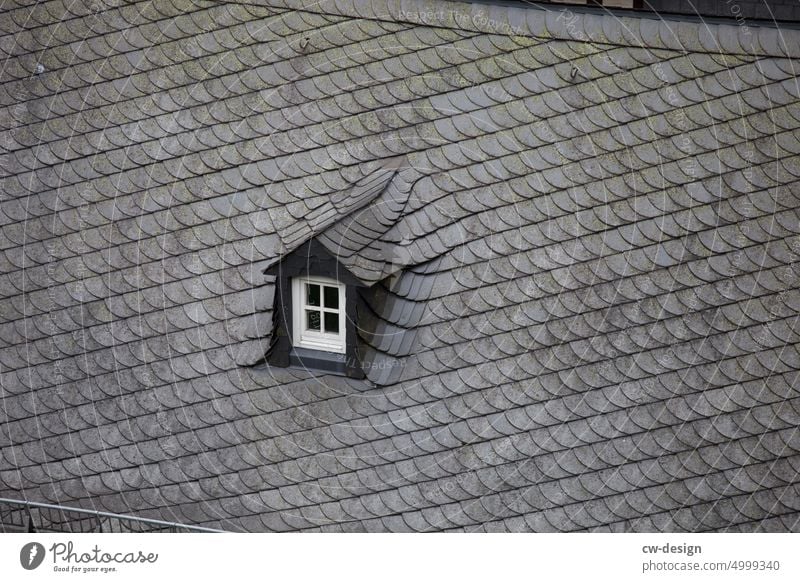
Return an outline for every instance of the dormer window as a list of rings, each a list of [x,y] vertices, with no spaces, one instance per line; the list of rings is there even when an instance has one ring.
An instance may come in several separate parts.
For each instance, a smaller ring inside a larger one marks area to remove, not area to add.
[[[346,314],[345,310],[346,300],[346,286],[333,279],[321,277],[294,277],[292,281],[292,303],[294,308],[293,321],[293,345],[296,347],[344,354],[346,350]]]
[[[364,378],[357,343],[357,308],[358,288],[363,288],[364,284],[343,267],[321,244],[312,239],[282,258],[278,263],[267,269],[265,273],[275,277],[274,329],[271,345],[265,361],[269,366],[286,367],[344,375],[354,378]]]

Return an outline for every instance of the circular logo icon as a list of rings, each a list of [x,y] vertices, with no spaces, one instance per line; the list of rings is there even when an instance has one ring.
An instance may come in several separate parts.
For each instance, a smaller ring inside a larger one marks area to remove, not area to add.
[[[44,559],[45,555],[45,549],[42,544],[35,542],[30,542],[23,546],[20,552],[20,562],[23,568],[27,570],[32,570],[40,566]]]

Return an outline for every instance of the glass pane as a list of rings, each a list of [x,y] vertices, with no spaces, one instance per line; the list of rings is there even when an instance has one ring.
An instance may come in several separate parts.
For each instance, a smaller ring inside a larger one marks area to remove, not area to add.
[[[336,287],[324,286],[324,307],[329,308],[338,309],[339,303],[339,289]]]
[[[325,312],[324,315],[325,332],[330,333],[339,334],[339,317],[338,313]]]
[[[306,283],[306,304],[310,306],[320,306],[320,286],[316,284],[310,284]]]
[[[320,323],[321,325],[320,316],[320,312],[310,310],[306,310],[306,329],[316,331],[320,331]]]

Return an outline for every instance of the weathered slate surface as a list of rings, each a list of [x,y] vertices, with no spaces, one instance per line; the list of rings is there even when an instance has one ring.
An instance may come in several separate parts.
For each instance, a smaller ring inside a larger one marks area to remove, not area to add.
[[[0,209],[0,494],[236,530],[415,531],[447,530],[536,531],[800,530],[800,402],[798,396],[800,284],[800,93],[797,32],[638,18],[616,19],[534,7],[508,8],[454,3],[260,0],[249,5],[198,1],[0,3],[2,194]],[[365,295],[359,323],[369,382],[248,366],[263,356],[271,334],[272,283],[261,272],[279,256],[319,234],[329,248],[341,245],[343,262],[376,283]],[[395,172],[388,186],[365,187],[384,167]]]

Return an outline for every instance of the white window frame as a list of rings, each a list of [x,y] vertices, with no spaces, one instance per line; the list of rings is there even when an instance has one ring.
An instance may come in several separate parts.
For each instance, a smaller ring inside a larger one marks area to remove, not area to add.
[[[293,329],[293,346],[303,348],[338,353],[346,353],[346,308],[345,285],[333,279],[322,277],[307,277],[293,277],[292,282]],[[305,283],[338,288],[338,309],[324,307],[324,290],[320,288],[320,306],[309,306],[306,302]],[[320,331],[306,329],[306,322],[305,313],[307,307],[321,312]],[[324,312],[339,314],[339,334],[334,334],[324,332]]]

